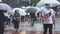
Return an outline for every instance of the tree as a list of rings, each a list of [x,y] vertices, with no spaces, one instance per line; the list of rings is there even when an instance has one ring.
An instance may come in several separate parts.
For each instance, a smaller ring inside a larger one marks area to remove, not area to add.
[[[40,1],[38,0],[31,0],[31,4],[32,6],[36,6],[36,4]]]

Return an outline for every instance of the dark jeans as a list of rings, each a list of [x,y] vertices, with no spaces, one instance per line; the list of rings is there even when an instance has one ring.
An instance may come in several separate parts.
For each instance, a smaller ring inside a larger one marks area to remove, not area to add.
[[[30,18],[30,25],[31,27],[34,26],[34,20],[35,22],[34,18]]]
[[[15,29],[19,29],[19,21],[15,21],[14,26]]]
[[[23,23],[24,20],[24,16],[21,16],[21,20]]]
[[[4,34],[4,26],[1,26],[0,29],[0,34]]]
[[[49,27],[49,34],[52,34],[53,24],[45,24],[43,25],[44,29],[44,34],[47,34],[47,30]]]
[[[6,15],[5,17],[6,25],[10,24],[10,20]]]
[[[0,34],[4,34],[4,26],[3,22],[0,22]],[[1,25],[1,23],[2,23],[2,24]]]

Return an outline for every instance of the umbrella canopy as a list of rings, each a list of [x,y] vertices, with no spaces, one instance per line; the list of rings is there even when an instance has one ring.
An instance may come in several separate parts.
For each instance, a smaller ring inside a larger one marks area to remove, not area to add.
[[[36,13],[42,12],[42,10],[46,7],[41,7]]]
[[[40,8],[36,7],[32,7],[38,10],[40,10]]]
[[[52,7],[59,6],[60,4],[60,2],[56,0],[55,0],[53,4],[52,3]]]
[[[19,10],[19,12],[21,16],[25,16],[26,14],[25,10],[20,8],[14,8],[13,11],[14,14],[15,12],[15,10]]]
[[[4,3],[0,3],[0,10],[7,10],[5,11],[10,12],[12,9],[10,6]]]
[[[31,8],[33,6],[28,6],[25,8]]]
[[[25,11],[28,13],[36,13],[34,12],[38,11],[38,9],[32,7],[30,8],[29,8]]]
[[[44,4],[50,3],[52,8],[53,7],[60,5],[59,1],[55,0],[50,1],[52,0],[41,0],[41,2],[40,0],[36,6],[39,7],[44,7],[46,5]]]
[[[28,8],[31,8],[31,6],[27,6],[24,10],[26,11]]]
[[[20,8],[24,9],[27,7],[23,6]]]

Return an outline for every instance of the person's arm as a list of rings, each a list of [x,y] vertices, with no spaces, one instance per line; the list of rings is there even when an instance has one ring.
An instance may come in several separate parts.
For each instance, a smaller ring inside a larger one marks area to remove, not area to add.
[[[42,14],[42,18],[46,19],[50,16],[44,14]]]
[[[51,16],[51,12],[47,13],[49,14],[44,14],[44,16],[42,17],[47,18]]]
[[[16,20],[16,17],[14,13],[13,18],[14,19]]]
[[[55,11],[53,9],[52,16],[52,20],[54,24],[55,22]]]

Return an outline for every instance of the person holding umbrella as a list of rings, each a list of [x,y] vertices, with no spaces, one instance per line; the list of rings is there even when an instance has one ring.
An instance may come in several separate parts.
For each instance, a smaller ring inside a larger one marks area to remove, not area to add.
[[[26,10],[26,12],[31,14],[29,15],[30,21],[30,26],[33,27],[34,26],[34,22],[36,18],[36,13],[37,9],[33,7],[29,8]]]
[[[6,12],[4,12],[5,20],[6,25],[9,25],[10,24],[9,20],[10,22],[9,17],[10,15]]]
[[[5,20],[4,13],[5,10],[0,10],[0,34],[3,34],[4,30],[4,24]]]
[[[43,23],[44,30],[44,34],[47,34],[47,30],[49,27],[49,34],[52,34],[53,24],[52,16],[53,18],[54,16],[54,11],[55,10],[51,9],[50,3],[46,3],[46,7],[42,10],[42,19],[44,20]]]
[[[19,29],[19,25],[20,15],[19,10],[15,10],[14,16],[13,20],[14,18],[14,27],[16,31]]]
[[[33,27],[34,25],[35,18],[35,16],[36,18],[35,13],[30,13],[30,22],[31,20],[30,26]]]
[[[4,14],[7,10],[7,12],[12,8],[10,6],[6,4],[1,2],[0,5],[0,34],[4,34],[4,26],[5,18]]]

